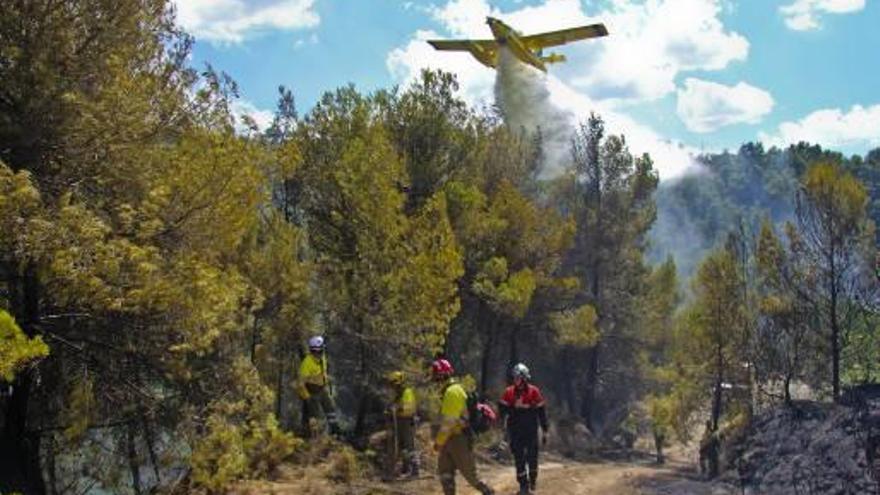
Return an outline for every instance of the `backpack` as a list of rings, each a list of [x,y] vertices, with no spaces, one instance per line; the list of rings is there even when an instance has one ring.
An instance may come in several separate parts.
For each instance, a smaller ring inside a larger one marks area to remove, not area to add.
[[[480,399],[477,393],[469,392],[467,396],[467,404],[469,423],[469,428],[473,434],[481,434],[492,428],[497,420],[497,415],[493,408],[486,402]]]

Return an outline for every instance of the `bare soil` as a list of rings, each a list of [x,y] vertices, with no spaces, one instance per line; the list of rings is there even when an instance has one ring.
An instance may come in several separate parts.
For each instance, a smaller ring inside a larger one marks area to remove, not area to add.
[[[729,487],[700,480],[689,463],[672,461],[662,466],[640,461],[632,462],[578,462],[549,455],[542,458],[537,494],[560,495],[730,495],[737,493]],[[443,495],[435,475],[431,473],[417,480],[395,481],[388,483],[365,481],[344,483],[332,482],[321,476],[310,476],[302,469],[290,467],[282,470],[278,480],[271,482],[253,482],[245,484],[238,493],[250,495],[263,494],[290,495],[343,495]],[[518,493],[513,466],[504,464],[482,463],[479,470],[481,477],[496,490],[499,495],[512,495]],[[465,495],[476,494],[459,476],[457,493]]]

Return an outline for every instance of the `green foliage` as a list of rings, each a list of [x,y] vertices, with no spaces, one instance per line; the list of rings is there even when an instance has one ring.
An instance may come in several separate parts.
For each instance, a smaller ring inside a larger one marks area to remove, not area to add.
[[[655,435],[663,438],[667,438],[671,432],[675,431],[676,423],[675,424],[676,417],[675,410],[676,404],[672,396],[661,396],[649,395],[646,400],[647,407],[652,429]]]
[[[65,421],[66,427],[62,434],[68,442],[79,443],[97,416],[97,407],[93,379],[85,372],[81,378],[75,379],[68,393],[65,403],[65,408],[62,413],[62,417]]]
[[[809,167],[802,181],[808,201],[814,209],[833,214],[836,218],[828,218],[829,225],[835,228],[829,235],[834,236],[845,236],[859,227],[864,218],[867,201],[867,193],[864,185],[851,174],[843,171],[840,166],[832,163],[819,163]]]
[[[523,318],[531,302],[532,296],[536,288],[536,282],[532,271],[527,268],[511,274],[508,272],[507,259],[502,257],[494,257],[485,263],[482,270],[476,275],[473,285],[473,292],[486,301],[496,313],[516,319]]]
[[[291,434],[281,430],[272,411],[275,397],[271,390],[262,383],[256,369],[246,359],[240,358],[235,362],[229,375],[225,377],[229,384],[232,400],[221,397],[215,398],[211,403],[203,432],[194,437],[191,461],[193,483],[212,491],[219,491],[230,483],[245,476],[256,476],[270,474],[278,464],[286,460],[299,448],[302,442]]]
[[[0,308],[0,379],[9,382],[14,380],[16,372],[28,364],[49,355],[49,349],[40,336],[29,338],[23,333],[9,313]]]
[[[801,245],[800,237],[792,225],[787,225],[788,246],[784,246],[768,219],[762,223],[756,249],[755,258],[758,280],[757,308],[759,316],[758,344],[755,351],[759,367],[768,375],[779,372],[784,380],[786,400],[790,400],[789,382],[794,379],[805,379],[807,359],[815,355],[818,333],[815,327],[815,307],[803,296],[815,282],[805,261],[796,254]]]
[[[60,450],[83,439],[96,424],[123,424],[132,429],[136,450],[181,430],[192,432],[181,452],[192,451],[202,484],[215,491],[239,475],[267,471],[295,448],[294,439],[282,431],[272,413],[277,401],[264,382],[278,384],[279,368],[291,366],[293,344],[310,318],[311,266],[296,253],[305,238],[270,201],[279,181],[293,175],[302,156],[293,142],[268,146],[259,136],[235,134],[230,108],[237,91],[231,79],[208,68],[200,75],[186,66],[191,40],[178,31],[167,0],[49,3],[39,6],[19,4],[6,9],[0,23],[0,78],[0,161],[0,229],[11,234],[0,238],[0,289],[12,296],[1,305],[26,323],[30,349],[17,338],[9,368],[17,371],[24,360],[47,354],[36,345],[51,339],[53,350],[40,364],[42,397],[64,397],[68,400],[37,400],[35,394],[18,412],[64,428]],[[242,358],[257,358],[245,341],[251,328],[270,337],[261,342],[273,359],[264,376],[247,372],[248,386],[233,386]],[[0,443],[18,450],[2,454],[24,458],[29,445],[23,438],[1,438]],[[218,447],[229,445],[230,456],[216,458]]]
[[[684,428],[693,413],[701,408],[710,410],[714,429],[730,409],[735,410],[737,401],[748,400],[738,391],[748,388],[749,378],[741,364],[748,361],[749,353],[747,332],[749,327],[743,324],[745,313],[745,301],[743,291],[743,273],[738,267],[732,252],[719,248],[702,261],[692,282],[694,298],[680,313],[671,345],[672,357],[668,368],[659,375],[671,384],[670,391],[680,430]],[[733,392],[724,392],[724,384],[728,384]]]
[[[39,250],[39,245],[33,243],[31,238],[27,235],[28,229],[24,228],[30,223],[37,221],[42,211],[42,203],[39,191],[34,184],[31,174],[25,170],[14,171],[0,160],[0,228],[5,233],[0,240],[0,248],[3,252],[14,253],[20,257],[28,256]]]
[[[647,280],[648,288],[643,298],[644,304],[642,314],[642,329],[646,346],[645,351],[649,354],[648,359],[652,361],[658,360],[670,343],[674,326],[674,315],[682,301],[675,261],[670,257],[666,262],[654,268]]]
[[[551,325],[556,332],[556,339],[559,344],[580,347],[589,347],[594,345],[599,340],[600,336],[599,331],[596,325],[597,321],[597,315],[595,309],[589,305],[584,305],[574,310],[563,311],[551,316]]]
[[[459,174],[469,161],[473,160],[478,148],[478,141],[473,128],[476,123],[475,115],[462,100],[455,95],[459,85],[451,73],[424,70],[420,77],[402,92],[376,94],[377,106],[381,111],[383,124],[407,171],[407,197],[408,211],[417,208],[440,191],[446,182]]]
[[[448,322],[458,309],[454,282],[460,274],[460,259],[446,215],[443,198],[431,199],[411,218],[404,213],[404,197],[395,185],[406,176],[382,128],[375,125],[364,130],[365,134],[349,141],[331,175],[325,176],[318,163],[305,162],[302,172],[305,186],[309,192],[309,213],[322,221],[309,224],[313,239],[321,239],[316,245],[319,261],[327,275],[331,306],[351,308],[343,317],[350,322],[361,321],[363,326],[355,331],[398,339],[401,344],[420,345],[435,349],[443,339]],[[341,205],[339,210],[322,211],[328,203]],[[418,328],[426,330],[415,335],[418,340],[410,340],[411,332]]]
[[[843,342],[841,380],[842,384],[849,386],[876,383],[880,378],[880,333],[878,329],[880,321],[875,313],[870,311],[860,311],[860,315],[855,323],[846,336]]]
[[[447,217],[444,195],[436,195],[428,200],[410,220],[404,246],[408,260],[388,281],[392,293],[386,299],[391,320],[386,324],[390,327],[402,329],[422,328],[422,334],[417,336],[415,342],[429,349],[440,349],[448,331],[450,321],[459,311],[460,306],[457,281],[463,273],[460,249],[456,242],[452,228]]]
[[[244,450],[241,428],[226,421],[221,416],[213,415],[208,418],[206,426],[206,432],[195,445],[190,460],[193,481],[196,485],[205,487],[210,491],[219,491],[244,475],[247,469],[247,459]]]

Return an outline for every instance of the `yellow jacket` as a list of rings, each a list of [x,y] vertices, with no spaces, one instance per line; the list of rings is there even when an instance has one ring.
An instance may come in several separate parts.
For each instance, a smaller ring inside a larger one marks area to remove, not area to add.
[[[411,418],[415,416],[417,409],[416,395],[412,387],[406,386],[396,400],[395,405],[395,412],[398,418]]]
[[[440,427],[435,440],[438,446],[442,447],[447,442],[450,437],[463,431],[467,423],[468,416],[467,403],[467,393],[462,385],[452,380],[451,380],[444,389],[442,395],[440,416],[441,414],[441,420]]]
[[[298,388],[298,393],[303,400],[310,398],[309,388],[316,388],[328,386],[329,382],[326,357],[316,358],[310,352],[302,361],[299,368]]]

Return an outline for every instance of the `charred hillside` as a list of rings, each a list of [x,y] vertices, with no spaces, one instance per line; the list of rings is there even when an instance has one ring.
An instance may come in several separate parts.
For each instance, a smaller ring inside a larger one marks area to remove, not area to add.
[[[726,451],[727,471],[724,478],[744,488],[745,493],[762,494],[861,494],[878,493],[877,471],[880,442],[880,396],[875,387],[867,397],[863,389],[846,397],[843,405],[802,401],[777,407],[757,416],[742,437],[729,440]]]

